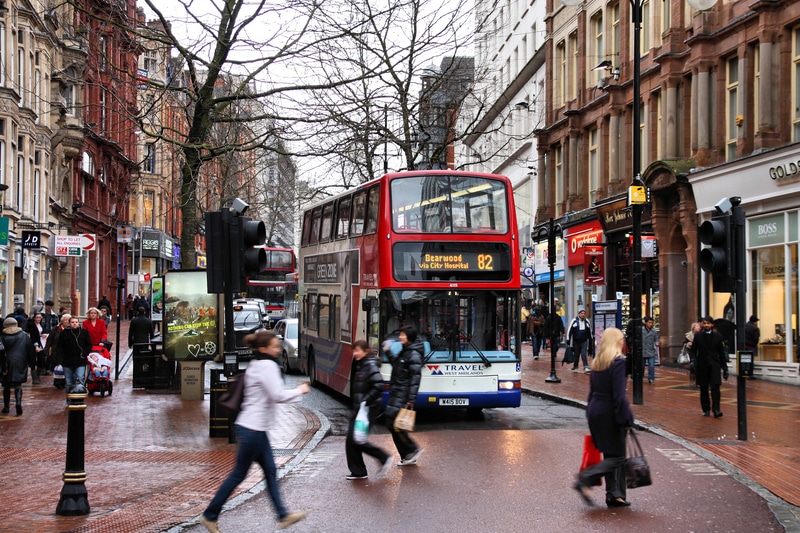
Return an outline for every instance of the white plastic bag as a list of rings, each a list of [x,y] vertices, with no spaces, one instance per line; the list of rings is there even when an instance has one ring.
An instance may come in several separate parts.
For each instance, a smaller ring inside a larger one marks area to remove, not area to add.
[[[690,362],[690,356],[687,349],[686,350],[686,346],[684,346],[677,359],[678,364],[685,364]]]
[[[366,402],[362,401],[354,423],[353,438],[354,442],[358,444],[365,444],[367,441],[369,430],[369,409],[366,405]]]

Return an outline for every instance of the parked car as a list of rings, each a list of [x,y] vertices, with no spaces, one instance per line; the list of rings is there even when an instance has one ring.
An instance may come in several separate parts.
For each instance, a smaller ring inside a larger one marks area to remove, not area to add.
[[[298,342],[298,319],[282,319],[277,322],[275,326],[274,331],[280,336],[283,349],[280,358],[280,364],[284,372],[288,373],[299,370],[298,351],[297,352]]]

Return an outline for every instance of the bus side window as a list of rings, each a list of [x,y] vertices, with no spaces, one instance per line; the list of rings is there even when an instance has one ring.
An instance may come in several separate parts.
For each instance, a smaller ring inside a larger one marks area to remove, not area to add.
[[[322,243],[329,242],[331,239],[333,216],[333,210],[334,204],[332,202],[327,204],[323,207],[322,214],[320,242]]]
[[[351,232],[351,236],[359,236],[363,233],[366,214],[366,191],[360,191],[353,196],[353,202]]]
[[[379,211],[380,189],[377,185],[369,189],[368,196],[366,226],[365,234],[373,233],[377,230]]]
[[[318,316],[318,334],[321,339],[330,339],[330,314],[329,295],[319,295]]]
[[[321,219],[321,208],[317,206],[312,212],[311,230],[309,236],[309,244],[317,244],[319,240],[319,234]]]
[[[336,231],[335,235],[336,239],[345,239],[349,236],[349,231],[351,211],[351,203],[352,197],[348,196],[339,200],[337,215]]]
[[[319,331],[318,323],[319,319],[318,312],[318,307],[317,303],[318,299],[318,294],[310,294],[307,301],[308,309],[306,314],[307,316],[307,326],[309,330],[314,331]]]
[[[311,218],[312,214],[310,211],[305,213],[303,223],[301,245],[305,246],[305,245],[309,244],[309,239],[311,224]]]

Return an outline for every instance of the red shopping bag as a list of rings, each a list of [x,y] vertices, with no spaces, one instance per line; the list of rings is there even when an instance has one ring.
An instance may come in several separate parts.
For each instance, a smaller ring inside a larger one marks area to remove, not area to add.
[[[580,469],[581,471],[602,461],[602,454],[595,446],[591,435],[586,435],[584,438],[583,457]],[[599,481],[596,484],[597,487],[603,483]]]

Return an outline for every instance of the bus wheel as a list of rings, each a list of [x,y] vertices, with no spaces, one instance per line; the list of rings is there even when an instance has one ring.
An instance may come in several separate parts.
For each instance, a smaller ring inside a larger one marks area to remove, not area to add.
[[[316,373],[314,353],[313,348],[309,348],[308,351],[308,363],[307,361],[308,371],[309,380],[313,386],[317,383],[316,377]]]
[[[281,367],[283,371],[284,374],[289,374],[290,372],[290,366],[288,360],[288,355],[286,351],[284,350],[282,354],[281,363]]]
[[[483,408],[468,408],[466,411],[466,420],[484,420]]]

